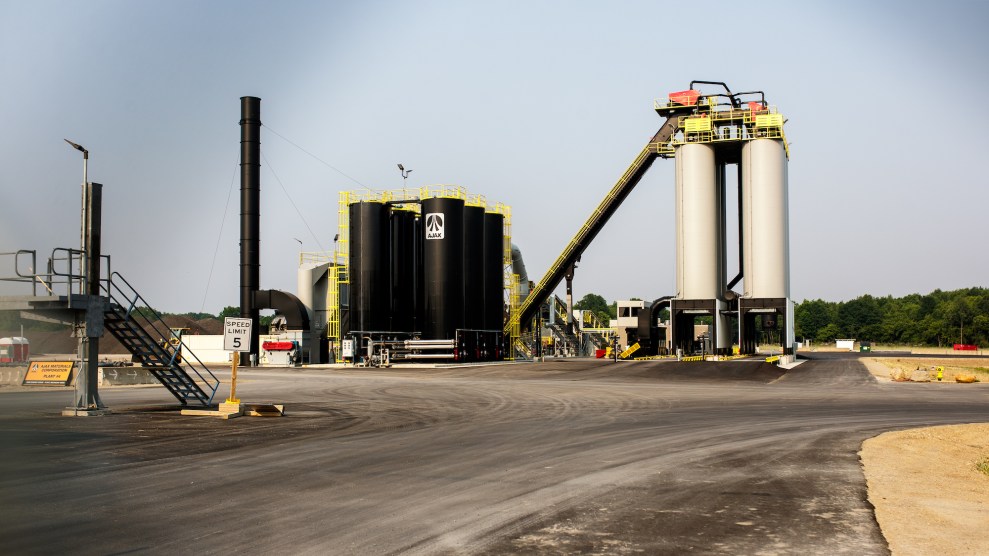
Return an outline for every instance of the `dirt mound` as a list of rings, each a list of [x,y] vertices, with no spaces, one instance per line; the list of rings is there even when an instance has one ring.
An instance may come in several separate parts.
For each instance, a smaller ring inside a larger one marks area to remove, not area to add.
[[[211,335],[222,334],[222,321],[215,319],[208,319],[194,320],[186,316],[174,315],[170,315],[163,318],[163,319],[168,328],[180,328],[187,329],[182,333],[194,335]]]

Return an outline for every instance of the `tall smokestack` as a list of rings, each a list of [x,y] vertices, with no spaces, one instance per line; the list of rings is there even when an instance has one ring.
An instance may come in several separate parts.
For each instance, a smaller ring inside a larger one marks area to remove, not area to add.
[[[259,289],[259,272],[260,268],[259,255],[260,217],[259,211],[260,199],[260,97],[241,97],[241,196],[240,245],[241,260],[240,265],[240,317],[251,318],[253,322],[250,353],[254,358],[248,358],[246,362],[256,361],[256,357],[259,352],[259,309],[253,304],[253,293]]]

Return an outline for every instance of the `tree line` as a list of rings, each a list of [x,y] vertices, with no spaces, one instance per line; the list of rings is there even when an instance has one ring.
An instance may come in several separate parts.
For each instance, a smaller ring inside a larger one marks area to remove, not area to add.
[[[831,302],[819,299],[803,301],[795,306],[795,338],[829,343],[837,338],[851,338],[887,344],[937,346],[943,346],[957,343],[989,346],[989,289],[975,287],[950,291],[936,290],[926,295],[912,294],[897,298],[891,296],[879,297],[864,295],[849,301]]]
[[[913,294],[901,297],[864,295],[848,301],[805,300],[795,306],[795,335],[798,341],[811,340],[820,343],[831,342],[838,338],[851,338],[879,343],[939,347],[957,343],[989,346],[989,289],[974,287],[950,291],[935,290],[927,295]],[[615,303],[609,304],[601,295],[590,293],[575,304],[575,308],[595,311],[602,319],[615,318]]]

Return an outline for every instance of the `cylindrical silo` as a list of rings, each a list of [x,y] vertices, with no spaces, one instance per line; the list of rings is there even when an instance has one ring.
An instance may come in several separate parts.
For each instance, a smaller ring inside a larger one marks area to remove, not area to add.
[[[676,186],[675,191],[677,284],[678,298],[697,300],[720,298],[725,284],[722,223],[722,197],[713,146],[706,144],[686,144],[677,148],[675,157],[676,165]]]
[[[463,252],[464,274],[464,295],[465,317],[464,328],[478,330],[483,328],[484,318],[484,228],[485,208],[478,206],[464,206],[464,239]]]
[[[391,291],[390,330],[398,332],[414,332],[417,279],[416,262],[417,241],[416,236],[416,213],[406,210],[393,210],[391,214]]]
[[[786,153],[782,141],[773,139],[755,139],[745,144],[742,149],[743,240],[744,260],[744,298],[789,298],[789,265],[787,164]]]
[[[455,339],[457,329],[464,328],[464,269],[463,265],[464,233],[464,200],[451,198],[431,198],[422,201],[423,266],[424,280],[424,320],[422,330],[424,339]]]
[[[505,248],[504,227],[504,215],[496,213],[489,212],[484,215],[484,247],[483,251],[484,267],[484,306],[483,329],[501,331],[504,323],[504,252]]]
[[[413,331],[421,333],[424,328],[425,316],[424,301],[425,297],[424,260],[424,233],[423,229],[424,223],[422,214],[417,213],[414,224],[415,236],[415,273],[416,287],[414,301],[414,322]]]
[[[390,294],[390,251],[389,208],[386,204],[378,202],[358,202],[350,205],[349,226],[350,331],[385,331],[389,330]]]

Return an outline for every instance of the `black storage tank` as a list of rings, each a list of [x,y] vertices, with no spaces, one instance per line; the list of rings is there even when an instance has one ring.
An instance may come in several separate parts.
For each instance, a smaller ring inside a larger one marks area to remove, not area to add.
[[[424,276],[424,320],[422,330],[424,339],[455,339],[456,330],[464,328],[464,272],[463,268],[464,230],[464,200],[451,198],[431,198],[422,201],[423,272]]]
[[[390,330],[396,332],[413,332],[415,324],[417,277],[416,263],[417,259],[416,212],[398,209],[391,212],[391,291]]]
[[[484,216],[483,255],[484,292],[483,303],[483,329],[502,331],[504,323],[504,215],[487,211]]]
[[[417,213],[415,220],[415,233],[414,237],[415,249],[415,279],[416,283],[415,296],[414,319],[413,330],[421,334],[424,328],[425,316],[424,302],[425,296],[424,263],[424,235],[423,228],[424,224],[422,215]]]
[[[390,328],[389,315],[391,302],[390,289],[391,278],[390,269],[390,259],[389,206],[380,202],[358,202],[350,205],[349,224],[349,270],[350,290],[349,295],[350,331],[386,331]]]
[[[465,328],[475,330],[484,329],[484,232],[485,208],[477,206],[464,206],[464,244],[463,248],[464,284]]]

